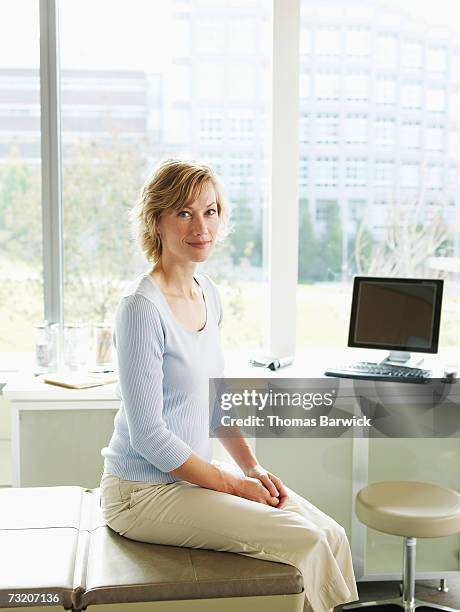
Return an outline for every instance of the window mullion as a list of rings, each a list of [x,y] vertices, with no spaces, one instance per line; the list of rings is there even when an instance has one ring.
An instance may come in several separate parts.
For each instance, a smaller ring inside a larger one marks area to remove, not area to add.
[[[268,233],[269,237],[268,262],[269,292],[269,352],[276,355],[294,354],[296,337],[296,296],[298,273],[298,219],[299,91],[300,60],[299,55],[300,20],[300,0],[273,0],[272,130],[271,173],[271,197],[272,205],[269,211]]]
[[[40,0],[40,95],[41,103],[42,209],[43,253],[44,294],[44,307],[45,319],[53,323],[63,323],[63,224],[61,166],[60,94],[58,18],[57,0]]]

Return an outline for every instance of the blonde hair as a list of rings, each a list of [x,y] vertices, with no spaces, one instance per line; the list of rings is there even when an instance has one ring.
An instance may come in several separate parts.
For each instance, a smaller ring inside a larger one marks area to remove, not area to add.
[[[219,180],[213,171],[209,166],[192,162],[176,159],[168,159],[160,164],[143,185],[139,197],[130,213],[135,236],[147,260],[155,262],[160,259],[162,251],[161,240],[157,232],[157,223],[162,213],[166,211],[180,210],[198,198],[203,187],[208,184],[212,185],[215,191],[217,208],[220,222],[218,239],[222,239],[226,234],[228,222],[229,208],[224,198],[223,190]]]

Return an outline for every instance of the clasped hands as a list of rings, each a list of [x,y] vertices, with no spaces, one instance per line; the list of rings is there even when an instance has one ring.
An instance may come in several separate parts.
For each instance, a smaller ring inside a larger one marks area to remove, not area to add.
[[[249,468],[243,469],[243,471],[246,477],[257,479],[261,482],[270,494],[271,498],[269,499],[268,504],[277,508],[282,508],[286,505],[288,494],[286,489],[282,482],[278,477],[264,469],[259,463],[254,466]]]

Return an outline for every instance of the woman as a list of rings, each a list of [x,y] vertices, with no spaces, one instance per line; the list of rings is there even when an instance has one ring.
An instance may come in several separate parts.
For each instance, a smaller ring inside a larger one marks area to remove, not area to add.
[[[222,437],[222,442],[240,467],[212,460],[208,413],[208,378],[222,376],[223,360],[220,345],[222,307],[216,287],[206,275],[196,273],[196,265],[207,260],[225,223],[226,209],[218,182],[209,167],[177,160],[170,160],[160,165],[144,186],[134,212],[140,244],[153,267],[130,286],[121,300],[116,311],[114,341],[117,348],[121,405],[114,422],[114,432],[108,446],[100,451],[105,459],[100,489],[103,517],[113,530],[130,539],[161,544],[228,551],[297,566],[304,576],[307,609],[325,612],[338,604],[358,599],[349,546],[343,528],[260,466],[245,437]]]

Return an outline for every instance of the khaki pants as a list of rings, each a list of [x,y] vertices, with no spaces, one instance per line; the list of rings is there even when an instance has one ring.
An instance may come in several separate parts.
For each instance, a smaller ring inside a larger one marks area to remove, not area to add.
[[[128,481],[104,472],[101,479],[100,489],[102,514],[108,526],[121,535],[133,540],[152,543],[233,552],[256,558],[289,564],[298,568],[303,575],[306,598],[305,611],[323,612],[337,605],[358,599],[349,545],[345,531],[340,525],[305,499],[287,487],[288,497],[286,506],[280,509],[182,481],[158,484],[139,481]],[[213,460],[213,464],[242,475],[237,465]]]

